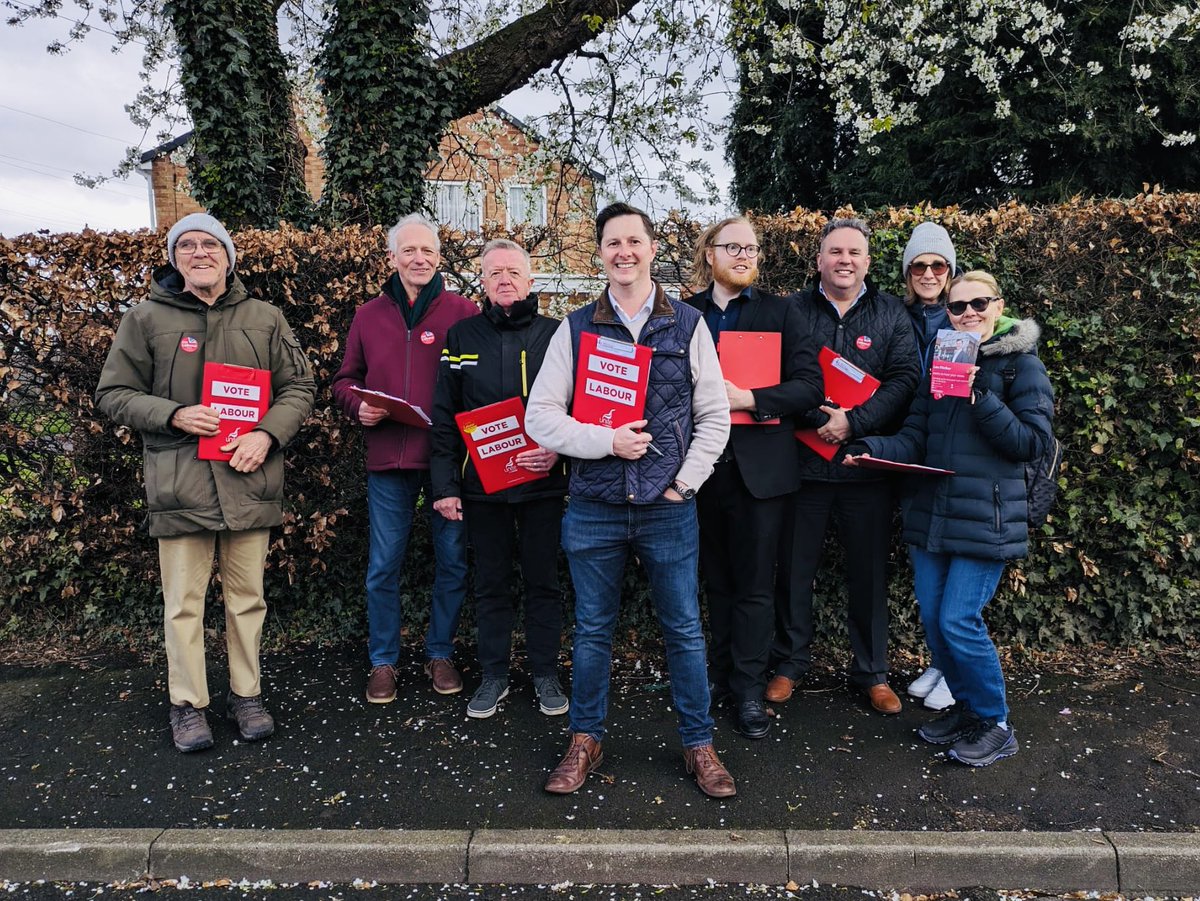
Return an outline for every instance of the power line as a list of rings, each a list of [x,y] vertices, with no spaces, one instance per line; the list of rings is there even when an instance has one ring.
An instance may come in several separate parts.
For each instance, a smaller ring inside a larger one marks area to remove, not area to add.
[[[137,44],[143,47],[150,47],[146,43],[129,37],[123,36],[106,28],[77,19],[73,19],[59,13],[53,13],[54,17],[69,22],[74,25],[101,32],[117,38],[124,42]],[[6,0],[13,5],[41,12],[41,8],[28,3],[21,2],[21,0]]]
[[[4,160],[0,160],[0,165],[10,166],[10,167],[27,171],[46,177],[71,182],[81,189],[102,191],[130,199],[134,198],[135,195],[99,186],[92,188],[87,188],[74,182],[72,178],[56,175],[13,163]],[[136,196],[144,196],[140,194]]]
[[[114,141],[128,147],[139,143],[121,138],[95,132],[58,120],[25,110],[20,109],[0,103],[0,108],[45,121],[82,133]]]
[[[22,163],[34,166],[66,173],[70,176],[70,180],[74,181],[77,170],[55,166],[37,161],[0,153],[0,165],[6,164],[11,165]],[[121,194],[133,197],[142,197],[144,193],[136,188],[126,185],[122,182],[113,182],[114,187],[109,189]],[[26,167],[14,166],[18,168],[25,168],[30,171],[50,177],[59,177],[50,172],[41,172],[36,169],[30,169]],[[128,191],[118,189],[128,187]]]
[[[34,216],[22,211],[13,209],[0,207],[0,212],[8,213],[35,222],[51,223],[70,228],[76,228],[78,220],[72,222],[54,217]]]

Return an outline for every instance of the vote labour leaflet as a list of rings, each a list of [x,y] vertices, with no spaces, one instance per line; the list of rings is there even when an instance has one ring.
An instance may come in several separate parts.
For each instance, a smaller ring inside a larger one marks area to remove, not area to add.
[[[485,492],[491,494],[516,485],[546,477],[549,473],[533,472],[516,464],[515,457],[522,452],[539,449],[524,430],[525,408],[520,398],[515,397],[455,415],[456,421]]]
[[[827,346],[823,346],[819,353],[819,361],[822,372],[826,401],[843,409],[851,409],[871,397],[880,384],[878,379],[850,362]],[[833,460],[839,445],[826,442],[819,436],[817,429],[800,429],[795,432],[795,437],[826,460]]]
[[[584,332],[580,335],[579,355],[571,414],[577,421],[615,428],[643,418],[652,352],[650,347]]]
[[[930,392],[935,400],[947,396],[968,398],[971,392],[970,377],[976,361],[980,340],[978,334],[950,329],[939,329],[935,344],[931,372]]]
[[[780,384],[781,370],[781,333],[773,332],[725,331],[720,334],[718,351],[723,377],[739,388],[748,389],[770,387]],[[731,411],[731,425],[759,425],[778,424],[780,419],[757,420],[748,410]]]
[[[221,420],[217,436],[199,438],[198,459],[228,461],[232,456],[232,452],[221,452],[221,448],[240,435],[253,429],[262,419],[268,410],[271,386],[271,371],[229,364],[206,362],[203,369],[202,404],[214,408]]]

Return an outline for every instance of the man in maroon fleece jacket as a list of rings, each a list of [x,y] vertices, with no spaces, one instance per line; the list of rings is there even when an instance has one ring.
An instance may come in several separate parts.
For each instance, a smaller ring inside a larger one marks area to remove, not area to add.
[[[476,305],[461,295],[445,290],[440,272],[440,242],[436,225],[417,213],[402,218],[388,233],[389,260],[395,269],[379,296],[358,307],[347,338],[344,359],[332,386],[335,398],[347,415],[365,427],[370,537],[366,583],[371,671],[367,682],[367,701],[382,704],[395,700],[401,621],[399,580],[419,495],[425,495],[424,513],[427,517],[432,501],[429,470],[430,431],[389,419],[387,410],[367,403],[350,389],[357,386],[399,397],[427,412],[431,410],[440,357],[450,325],[478,313]],[[430,520],[435,556],[435,575],[426,645],[426,672],[438,694],[461,692],[462,681],[451,661],[453,641],[466,588],[466,542],[463,524],[434,515]]]

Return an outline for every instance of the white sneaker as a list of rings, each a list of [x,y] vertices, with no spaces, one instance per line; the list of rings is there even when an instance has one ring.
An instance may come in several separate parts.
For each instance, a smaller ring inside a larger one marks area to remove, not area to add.
[[[922,704],[928,709],[940,711],[950,707],[956,702],[946,682],[945,678],[940,678],[936,685],[925,697]]]
[[[935,687],[942,678],[941,671],[931,666],[908,686],[907,693],[914,698],[925,698]]]

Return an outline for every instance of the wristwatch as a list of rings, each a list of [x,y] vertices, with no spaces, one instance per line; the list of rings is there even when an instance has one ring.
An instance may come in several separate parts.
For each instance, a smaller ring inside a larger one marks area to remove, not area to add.
[[[674,490],[685,500],[692,500],[696,494],[696,490],[686,486],[674,479],[669,486]]]

